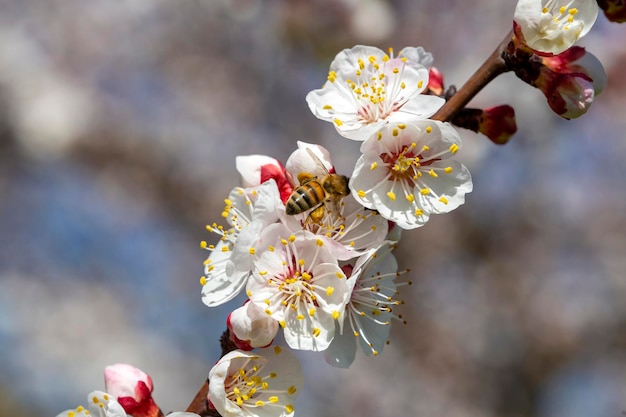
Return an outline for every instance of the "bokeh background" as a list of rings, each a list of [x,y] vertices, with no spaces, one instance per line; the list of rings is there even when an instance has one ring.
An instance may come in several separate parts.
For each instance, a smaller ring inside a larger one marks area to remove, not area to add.
[[[307,92],[322,85],[334,54],[358,43],[386,47],[425,46],[449,84],[461,85],[510,29],[516,0],[128,0],[0,0],[0,416],[51,415],[85,402],[88,391],[103,388],[102,369],[113,362],[130,362],[153,375],[156,399],[165,411],[184,410],[219,355],[218,339],[232,304],[210,310],[201,303],[199,279],[205,254],[197,243],[210,238],[203,225],[219,220],[224,198],[239,179],[233,163],[237,155],[259,153],[285,160],[300,139],[321,144],[331,150],[338,172],[349,174],[358,155],[358,144],[337,136],[332,126],[314,118],[303,101]],[[464,147],[458,156],[473,173],[474,189],[462,207],[448,215],[433,217],[425,227],[405,234],[397,253],[401,267],[410,269],[414,284],[403,292],[406,325],[393,325],[391,343],[377,358],[359,356],[349,371],[328,367],[320,354],[301,353],[307,384],[296,405],[298,416],[455,417],[620,417],[626,410],[626,67],[626,28],[600,18],[583,44],[603,61],[609,80],[607,88],[583,118],[566,122],[551,113],[541,94],[509,75],[500,76],[471,103],[478,108],[507,103],[516,108],[519,132],[508,145],[499,147],[473,132],[463,132]]]

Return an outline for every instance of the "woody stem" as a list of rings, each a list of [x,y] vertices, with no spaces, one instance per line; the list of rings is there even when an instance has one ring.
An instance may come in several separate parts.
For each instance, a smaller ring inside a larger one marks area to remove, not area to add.
[[[501,74],[509,70],[505,61],[503,54],[506,50],[513,37],[513,31],[511,31],[504,39],[487,59],[469,79],[465,83],[439,110],[432,118],[433,120],[448,121],[452,119],[456,113],[466,106],[472,98],[490,82]]]

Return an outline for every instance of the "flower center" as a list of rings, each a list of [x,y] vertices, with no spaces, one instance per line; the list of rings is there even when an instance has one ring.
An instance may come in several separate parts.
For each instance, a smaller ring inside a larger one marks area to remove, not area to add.
[[[386,54],[380,63],[374,55],[367,57],[367,62],[362,58],[357,58],[358,68],[355,72],[355,81],[349,79],[345,81],[351,94],[351,100],[356,101],[358,119],[361,123],[367,124],[386,119],[389,115],[398,110],[406,103],[409,97],[398,97],[401,91],[405,89],[406,85],[401,79],[405,66],[404,59],[391,59]]]
[[[414,151],[417,145],[414,141],[411,145],[405,146],[398,153],[382,154],[381,156],[387,167],[389,174],[389,180],[394,181],[399,180],[408,182],[412,184],[422,175],[419,169],[422,165],[420,155],[416,155]]]
[[[571,25],[575,23],[577,28],[583,23],[580,21],[575,22],[575,15],[578,14],[578,9],[573,7],[569,7],[574,1],[570,1],[567,5],[564,5],[556,9],[558,5],[556,0],[548,0],[542,10],[543,14],[549,14],[553,22],[557,27],[558,29],[569,30]]]
[[[257,375],[259,369],[256,365],[251,367],[247,372],[243,367],[238,369],[225,384],[225,389],[227,393],[227,398],[241,406],[246,402],[254,398],[259,389],[267,389],[267,382],[263,382],[263,378]]]

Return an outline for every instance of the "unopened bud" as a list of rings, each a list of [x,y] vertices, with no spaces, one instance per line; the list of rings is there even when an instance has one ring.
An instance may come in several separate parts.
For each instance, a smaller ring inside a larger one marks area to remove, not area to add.
[[[116,364],[105,368],[105,388],[107,392],[117,398],[118,402],[126,412],[134,417],[156,417],[159,413],[159,409],[151,395],[153,388],[152,380],[149,375],[139,369],[127,364]]]
[[[269,346],[272,342],[278,331],[278,322],[267,315],[267,313],[253,303],[247,302],[246,304],[230,313],[227,319],[227,326],[230,331],[230,335],[231,339],[238,349],[245,350],[251,350],[256,348]]]
[[[489,138],[493,143],[501,145],[507,143],[517,130],[514,108],[508,105],[502,105],[486,109],[479,109],[465,108],[459,111],[451,121],[454,125],[471,130],[478,133],[481,133]]]
[[[597,0],[599,7],[604,11],[605,15],[609,21],[620,23],[626,22],[626,2],[623,0]]]

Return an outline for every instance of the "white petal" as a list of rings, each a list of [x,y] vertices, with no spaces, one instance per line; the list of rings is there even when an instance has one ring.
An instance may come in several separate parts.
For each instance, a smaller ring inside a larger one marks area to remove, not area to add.
[[[348,368],[354,361],[356,354],[356,347],[357,343],[356,338],[352,333],[352,331],[347,331],[340,335],[337,331],[331,344],[324,352],[324,357],[327,363],[335,367]]]
[[[406,47],[402,49],[398,55],[399,58],[406,57],[410,61],[421,65],[428,69],[430,69],[433,63],[433,57],[431,53],[425,51],[423,47],[419,46],[420,47]]]

